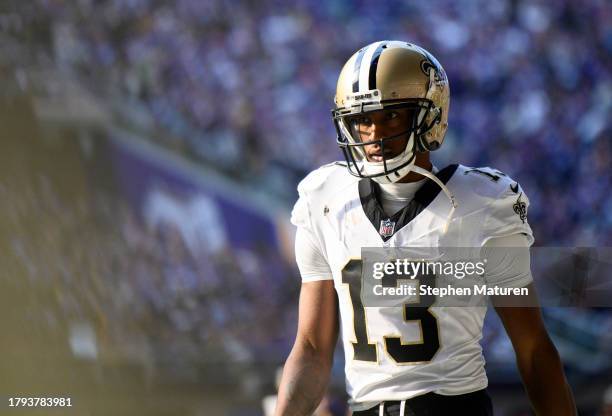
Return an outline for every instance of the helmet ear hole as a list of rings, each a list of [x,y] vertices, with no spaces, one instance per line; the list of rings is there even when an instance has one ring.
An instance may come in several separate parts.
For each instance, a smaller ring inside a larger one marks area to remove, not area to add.
[[[430,142],[426,140],[427,133],[425,134],[419,135],[417,140],[416,141],[416,150],[421,153],[438,150],[437,149],[441,146],[439,142],[435,140],[430,141]]]
[[[440,146],[440,143],[437,141],[433,141],[428,144],[428,150],[433,151],[437,150]]]

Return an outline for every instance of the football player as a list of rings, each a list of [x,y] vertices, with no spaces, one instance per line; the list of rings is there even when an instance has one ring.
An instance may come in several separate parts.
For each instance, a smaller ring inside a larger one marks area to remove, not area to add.
[[[504,288],[528,288],[530,307],[503,307],[492,300],[514,347],[518,367],[531,404],[538,415],[575,415],[574,401],[557,352],[546,331],[534,295],[528,248],[534,240],[526,217],[529,201],[522,188],[505,174],[490,168],[469,168],[455,163],[439,170],[431,163],[429,153],[442,145],[448,125],[450,89],[445,71],[433,55],[418,45],[399,41],[378,41],[359,50],[345,64],[338,79],[333,116],[344,161],[326,165],[310,173],[298,186],[299,198],[292,213],[292,222],[296,227],[296,258],[302,278],[296,341],[285,364],[276,411],[276,416],[311,415],[326,390],[339,328],[346,358],[345,371],[349,403],[354,415],[492,415],[492,405],[486,389],[488,383],[480,343],[486,307],[438,307],[430,296],[422,296],[417,305],[407,303],[404,307],[364,305],[361,280],[366,278],[360,257],[362,247],[475,247],[496,257],[492,248],[522,247],[526,250],[510,251],[487,265],[486,282]]]

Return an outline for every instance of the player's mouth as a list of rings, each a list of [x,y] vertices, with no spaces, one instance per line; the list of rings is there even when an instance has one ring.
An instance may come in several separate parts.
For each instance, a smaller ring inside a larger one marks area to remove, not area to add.
[[[383,162],[383,158],[384,159],[388,160],[394,157],[393,152],[389,150],[384,152],[384,158],[382,152],[383,151],[380,150],[368,153],[368,160],[371,162]]]

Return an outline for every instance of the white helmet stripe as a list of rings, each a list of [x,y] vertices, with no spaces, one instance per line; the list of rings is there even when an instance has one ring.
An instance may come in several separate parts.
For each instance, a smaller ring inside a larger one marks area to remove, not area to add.
[[[372,58],[378,47],[385,42],[380,41],[372,44],[367,47],[363,56],[360,67],[359,74],[359,91],[369,91],[369,79],[370,67],[372,63]]]
[[[372,90],[377,88],[376,85],[376,74],[378,63],[380,56],[383,51],[387,46],[386,42],[382,42],[377,48],[372,56],[372,60],[370,64],[368,80],[368,90]]]
[[[356,58],[355,61],[353,76],[352,81],[352,92],[355,93],[359,91],[359,75],[362,61],[365,51],[368,48],[361,48],[363,49],[359,50]]]

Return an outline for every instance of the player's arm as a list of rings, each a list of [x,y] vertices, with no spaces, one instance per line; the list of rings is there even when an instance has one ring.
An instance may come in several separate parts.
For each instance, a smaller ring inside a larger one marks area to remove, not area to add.
[[[522,233],[490,239],[485,245],[484,251],[489,261],[487,265],[487,281],[503,287],[526,287],[529,293],[525,296],[492,296],[491,300],[509,336],[515,351],[518,368],[532,405],[537,415],[575,415],[576,411],[572,394],[565,377],[559,355],[548,334],[544,325],[530,269],[529,238]]]
[[[310,416],[319,404],[327,388],[338,332],[338,323],[337,300],[332,280],[324,280],[303,283],[301,288],[299,304],[299,319],[296,339],[290,354],[285,364],[279,391],[275,416]]]
[[[554,416],[575,415],[576,411],[572,393],[566,380],[559,355],[546,330],[542,318],[530,268],[530,257],[529,248],[533,242],[533,235],[526,216],[529,208],[529,199],[519,184],[506,177],[497,182],[503,189],[490,206],[489,213],[485,221],[484,229],[487,236],[483,248],[489,262],[487,266],[487,281],[501,287],[528,287],[528,296],[504,296],[492,297],[491,300],[505,328],[514,348],[518,367],[524,385],[536,414],[541,416],[556,415]]]
[[[529,294],[527,299],[521,299],[516,301],[528,306],[498,306],[502,304],[507,304],[508,299],[492,299],[493,303],[511,341],[515,351],[517,363],[523,382],[533,407],[538,416],[555,416],[576,415],[576,409],[572,393],[565,377],[560,357],[545,328],[540,309],[537,305],[537,301],[534,284],[532,283],[527,286]]]

